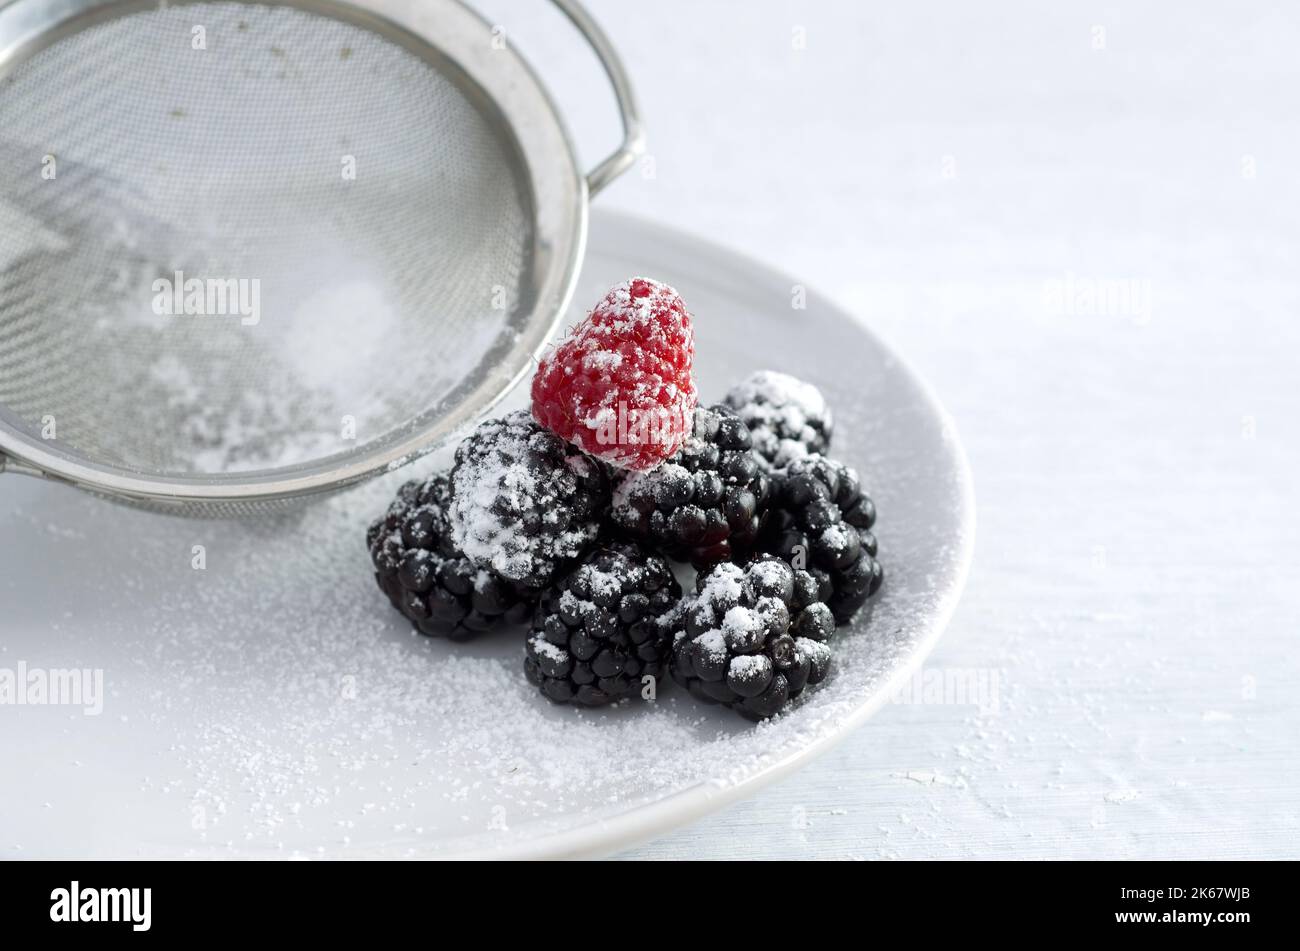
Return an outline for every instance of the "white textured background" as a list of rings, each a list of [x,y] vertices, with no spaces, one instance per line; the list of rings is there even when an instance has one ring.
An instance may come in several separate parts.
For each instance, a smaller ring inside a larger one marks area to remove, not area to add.
[[[1300,8],[1279,3],[1044,3],[590,2],[631,65],[646,116],[652,159],[596,200],[688,228],[773,263],[847,304],[927,375],[954,416],[973,462],[980,519],[975,567],[963,602],[928,670],[998,673],[997,712],[944,703],[889,706],[835,752],[781,785],[679,833],[627,853],[629,857],[1300,857],[1300,667],[1296,487],[1300,458],[1300,224]],[[536,0],[486,4],[555,89],[592,164],[614,139],[613,109],[594,62]],[[1104,314],[1054,306],[1051,291],[1067,279],[1132,283],[1139,295]]]

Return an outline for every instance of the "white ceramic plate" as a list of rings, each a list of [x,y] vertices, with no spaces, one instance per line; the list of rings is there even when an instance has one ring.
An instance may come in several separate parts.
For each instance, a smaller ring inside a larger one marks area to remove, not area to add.
[[[0,706],[0,855],[7,857],[262,856],[579,856],[607,853],[689,822],[790,772],[859,726],[919,665],[950,617],[965,578],[973,537],[973,498],[965,457],[945,414],[922,381],[854,319],[811,291],[799,310],[794,279],[699,240],[639,220],[596,214],[576,308],[583,312],[615,282],[638,273],[673,283],[697,318],[698,377],[705,400],[716,400],[733,381],[758,368],[777,368],[818,382],[834,406],[837,427],[833,454],[857,466],[878,507],[877,533],[887,578],[870,617],[837,634],[837,670],[832,680],[780,719],[755,727],[726,710],[702,707],[669,683],[655,700],[597,712],[551,707],[523,680],[519,637],[508,635],[460,646],[416,636],[388,606],[369,575],[363,531],[401,482],[445,463],[445,454],[313,507],[299,516],[254,524],[186,521],[118,507],[65,488],[6,475],[0,484],[0,671],[90,670],[103,673],[102,711],[55,705]],[[202,546],[205,568],[195,569],[195,546]]]

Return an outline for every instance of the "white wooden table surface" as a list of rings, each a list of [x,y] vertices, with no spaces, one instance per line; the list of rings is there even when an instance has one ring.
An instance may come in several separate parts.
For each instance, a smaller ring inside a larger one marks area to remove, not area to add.
[[[652,158],[596,201],[675,223],[767,260],[837,297],[899,348],[932,382],[955,417],[974,467],[980,521],[975,565],[962,606],[927,668],[933,675],[998,677],[983,710],[940,693],[885,709],[836,751],[782,784],[678,833],[626,853],[630,858],[815,857],[1300,857],[1300,675],[1296,481],[1300,465],[1300,186],[1300,11],[1266,3],[1042,3],[624,2],[590,1],[631,64],[645,109]],[[535,40],[532,22],[556,26],[519,0],[487,4],[557,88],[592,159],[613,139],[613,117],[593,63],[566,43]]]

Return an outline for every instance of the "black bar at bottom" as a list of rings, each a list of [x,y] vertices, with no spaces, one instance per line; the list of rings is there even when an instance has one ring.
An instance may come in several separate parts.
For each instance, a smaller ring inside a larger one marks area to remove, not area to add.
[[[558,936],[566,932],[585,943],[645,931],[647,941],[688,928],[728,943],[763,939],[767,927],[850,928],[867,940],[883,940],[901,928],[930,940],[1104,936],[1236,939],[1290,932],[1292,908],[1283,906],[1295,871],[1289,863],[1196,862],[807,864],[623,863],[600,869],[575,865],[557,869],[486,864],[445,866],[407,862],[259,862],[0,862],[0,924],[7,940],[29,935],[86,939],[115,936],[330,938],[402,928],[452,941],[460,927],[480,927],[483,939],[497,938],[514,925],[524,934]]]

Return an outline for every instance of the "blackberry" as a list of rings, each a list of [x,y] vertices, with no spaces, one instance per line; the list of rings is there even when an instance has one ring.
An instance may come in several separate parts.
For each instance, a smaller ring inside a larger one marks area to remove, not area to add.
[[[547,590],[535,612],[532,632],[526,642],[525,674],[553,702],[597,706],[639,693],[647,676],[659,680],[667,668],[672,632],[671,619],[682,592],[666,560],[626,543],[599,548],[582,560],[567,576]]]
[[[610,496],[604,468],[571,444],[537,424],[525,410],[483,423],[459,445],[450,477],[451,493],[449,520],[454,544],[479,567],[491,569],[506,580],[538,589],[550,583],[566,563],[578,557],[596,538]]]
[[[780,372],[765,370],[754,373],[727,392],[724,402],[733,408],[750,429],[755,452],[773,469],[783,468],[795,459],[811,454],[824,454],[829,448],[833,431],[833,416],[822,394],[814,385]]]
[[[492,571],[478,568],[452,545],[447,519],[450,483],[445,475],[435,475],[424,481],[414,480],[403,485],[385,515],[371,524],[366,536],[378,584],[392,603],[422,634],[465,640],[498,627],[526,622],[539,593],[515,584]]]
[[[826,642],[835,630],[835,622],[827,605],[818,600],[819,583],[811,573],[790,566],[771,555],[758,558],[745,567],[723,562],[697,578],[696,593],[684,610],[682,628],[675,635],[670,668],[674,680],[703,702],[723,704],[752,719],[762,719],[778,713],[807,687],[821,683],[829,673],[832,652]]]
[[[862,491],[856,471],[843,464],[816,454],[792,461],[783,471],[774,475],[773,503],[759,547],[793,564],[807,564],[828,574],[833,589],[828,602],[837,622],[846,623],[880,587],[884,573],[877,559],[877,542],[871,530],[876,514],[872,500]]]
[[[755,544],[767,505],[771,482],[752,452],[751,436],[742,419],[724,406],[696,409],[691,433],[680,450],[655,469],[627,474],[614,492],[612,519],[616,527],[632,536],[645,539],[672,558],[686,560],[702,568],[743,555]]]

